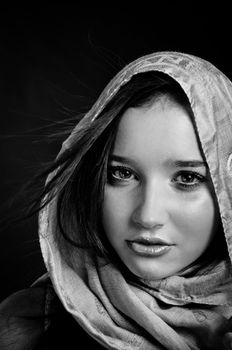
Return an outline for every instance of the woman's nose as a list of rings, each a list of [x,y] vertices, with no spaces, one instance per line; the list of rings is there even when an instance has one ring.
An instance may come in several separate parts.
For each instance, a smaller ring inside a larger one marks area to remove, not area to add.
[[[132,220],[134,224],[138,225],[143,228],[147,229],[151,229],[160,227],[164,226],[167,221],[168,215],[167,207],[167,203],[168,199],[163,190],[159,184],[153,184],[142,189],[138,195],[134,210],[132,214]]]

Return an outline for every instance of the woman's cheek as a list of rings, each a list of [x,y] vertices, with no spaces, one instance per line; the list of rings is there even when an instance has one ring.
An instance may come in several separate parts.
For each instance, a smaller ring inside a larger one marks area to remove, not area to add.
[[[173,214],[172,219],[180,234],[182,238],[189,238],[189,244],[197,238],[203,245],[211,240],[213,236],[217,222],[217,213],[211,193],[205,188],[205,189],[200,192],[194,194],[190,194],[186,200],[179,204],[179,208],[177,208]]]
[[[106,232],[106,236],[116,236],[121,235],[121,230],[125,231],[125,225],[127,225],[129,221],[131,203],[130,205],[129,197],[125,195],[125,191],[121,191],[112,187],[107,186],[105,190],[103,205],[103,210],[102,214],[103,218],[103,226]]]

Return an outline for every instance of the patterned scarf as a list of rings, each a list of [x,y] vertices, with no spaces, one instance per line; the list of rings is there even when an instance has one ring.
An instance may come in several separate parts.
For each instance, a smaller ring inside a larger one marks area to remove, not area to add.
[[[195,273],[173,276],[157,281],[147,281],[131,282],[114,266],[100,261],[96,264],[84,253],[70,247],[70,265],[64,261],[54,239],[55,221],[55,200],[40,213],[40,240],[42,253],[56,292],[67,310],[88,333],[106,348],[126,350],[139,349],[143,350],[158,349],[183,350],[224,349],[221,342],[222,334],[227,330],[228,320],[232,315],[232,287],[231,258],[218,264],[211,269]],[[231,184],[232,166],[232,121],[231,117],[232,105],[232,84],[219,70],[209,63],[193,56],[175,52],[159,52],[141,58],[130,64],[117,75],[105,89],[93,107],[83,119],[84,123],[93,121],[116,93],[134,74],[152,70],[162,71],[176,80],[184,90],[190,101],[203,151],[207,161],[217,197],[229,255],[231,257],[232,227],[232,188]],[[75,138],[75,130],[64,143],[61,152],[71,148]],[[82,127],[80,122],[76,128]]]

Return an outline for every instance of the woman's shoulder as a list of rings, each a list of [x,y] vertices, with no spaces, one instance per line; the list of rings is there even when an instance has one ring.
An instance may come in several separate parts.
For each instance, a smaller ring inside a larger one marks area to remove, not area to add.
[[[12,294],[0,303],[0,348],[5,350],[6,349],[16,350],[25,348],[32,349],[38,341],[44,331],[45,305],[49,287],[52,290],[50,281],[47,275],[44,275],[38,283],[35,283],[31,288],[24,289]]]
[[[100,345],[81,328],[74,319],[64,308],[53,288],[50,280],[47,274],[39,279],[29,288],[17,292],[11,295],[0,304],[0,350],[40,350],[55,349],[57,350],[66,348],[73,349],[75,344],[85,344],[84,347],[92,347],[97,350],[104,349]]]

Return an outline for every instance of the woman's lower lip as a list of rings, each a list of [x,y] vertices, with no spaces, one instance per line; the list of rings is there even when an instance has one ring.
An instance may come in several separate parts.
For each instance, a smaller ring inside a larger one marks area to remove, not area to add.
[[[136,242],[131,241],[127,241],[127,243],[130,249],[135,253],[142,256],[151,257],[156,257],[161,256],[167,253],[172,247],[172,245],[147,245]]]

